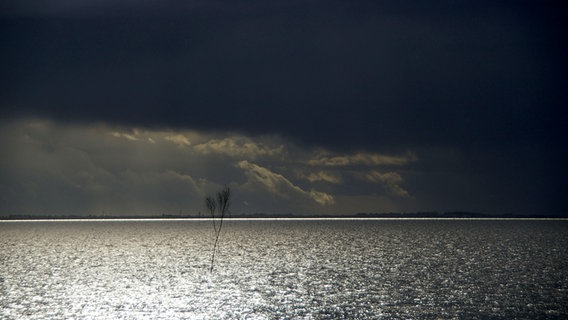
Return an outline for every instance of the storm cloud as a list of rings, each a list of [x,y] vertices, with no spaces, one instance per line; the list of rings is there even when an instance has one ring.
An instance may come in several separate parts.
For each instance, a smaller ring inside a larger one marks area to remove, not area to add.
[[[230,182],[251,193],[247,203],[260,211],[299,210],[313,212],[420,210],[478,210],[492,212],[562,213],[562,186],[565,181],[562,110],[566,105],[566,13],[554,1],[481,1],[457,3],[450,1],[292,1],[26,1],[0,1],[0,115],[2,119],[2,208],[16,212],[56,209],[59,195],[61,210],[96,211],[103,207],[152,211],[191,207],[206,192]],[[33,136],[32,121],[42,123],[43,136]],[[282,192],[298,201],[282,208]],[[263,187],[263,199],[251,195]],[[190,196],[172,196],[184,189]],[[78,165],[77,175],[68,170]],[[27,176],[33,183],[22,185]],[[277,192],[266,188],[269,181]]]
[[[130,125],[242,131],[251,134],[281,133],[304,142],[346,147],[366,147],[429,144],[506,144],[522,139],[533,143],[549,135],[547,128],[553,123],[566,96],[558,91],[565,78],[565,49],[557,8],[546,2],[527,1],[509,5],[499,2],[484,2],[459,5],[437,0],[430,5],[415,3],[396,5],[385,2],[294,1],[265,4],[251,0],[238,5],[222,1],[207,4],[197,1],[181,4],[176,1],[135,3],[131,2],[79,1],[82,5],[61,1],[41,5],[26,1],[9,2],[1,20],[4,65],[2,104],[3,114],[37,114],[72,121],[101,121]]]

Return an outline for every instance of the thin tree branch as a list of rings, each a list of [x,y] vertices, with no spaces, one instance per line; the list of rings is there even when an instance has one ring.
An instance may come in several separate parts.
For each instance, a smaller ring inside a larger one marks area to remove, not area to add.
[[[218,243],[225,215],[230,212],[230,201],[231,191],[229,187],[225,186],[222,190],[217,193],[217,204],[214,198],[210,196],[206,197],[206,205],[209,211],[211,216],[214,229],[214,237],[215,237],[211,260],[210,271],[211,273],[214,267],[215,255],[218,247]],[[219,211],[219,217],[215,216],[215,211]],[[219,219],[219,223],[217,226],[216,220]]]

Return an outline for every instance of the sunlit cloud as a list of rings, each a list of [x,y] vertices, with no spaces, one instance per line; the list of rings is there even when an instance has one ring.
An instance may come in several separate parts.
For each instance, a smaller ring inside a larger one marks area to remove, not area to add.
[[[118,138],[123,138],[132,141],[137,141],[139,140],[135,135],[126,133],[115,132],[111,132],[110,134],[115,137]]]
[[[186,136],[185,136],[181,134],[177,134],[177,135],[166,136],[164,139],[177,145],[180,147],[186,147],[191,145],[191,143]]]
[[[140,142],[153,144],[157,142],[154,138],[165,135],[164,133],[156,131],[152,131],[144,130],[137,128],[110,128],[104,125],[100,124],[97,126],[89,126],[83,127],[83,130],[86,129],[94,130],[95,128],[101,132],[105,132],[110,131],[109,134],[114,137],[135,143]]]
[[[332,195],[320,192],[314,190],[306,191],[295,185],[289,180],[281,174],[275,173],[266,168],[245,160],[243,160],[236,165],[240,168],[243,169],[248,179],[245,185],[250,188],[256,188],[261,187],[283,198],[289,198],[292,196],[301,196],[309,198],[321,205],[329,205],[334,203],[334,199]]]
[[[318,171],[314,172],[304,173],[302,172],[298,173],[298,177],[313,183],[321,181],[333,184],[338,184],[342,183],[343,179],[341,174],[337,172],[325,171]]]
[[[376,166],[402,166],[417,160],[416,156],[411,153],[401,156],[395,156],[372,153],[363,153],[336,155],[332,155],[324,151],[320,151],[313,158],[308,161],[308,164],[314,166],[338,167],[355,165]]]
[[[359,175],[368,181],[381,184],[385,186],[392,194],[403,197],[408,197],[410,194],[399,185],[403,182],[403,178],[397,173],[393,172],[389,172],[383,173],[376,171],[371,171],[364,174]]]
[[[229,137],[222,139],[213,139],[201,144],[195,146],[194,149],[203,154],[223,154],[243,159],[255,159],[259,157],[267,157],[280,155],[284,153],[285,149],[283,145],[271,146],[261,143],[254,142],[250,138],[239,136]]]
[[[332,205],[336,202],[335,201],[334,197],[331,195],[326,193],[313,190],[310,190],[308,193],[311,198],[316,202],[321,205]]]

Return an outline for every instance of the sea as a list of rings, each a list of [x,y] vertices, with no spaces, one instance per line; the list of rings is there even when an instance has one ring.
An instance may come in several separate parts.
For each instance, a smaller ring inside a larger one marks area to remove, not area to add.
[[[225,219],[219,238],[218,249],[212,262],[214,235],[212,220],[202,219],[150,220],[94,220],[0,221],[0,319],[568,319],[568,220],[374,219]]]

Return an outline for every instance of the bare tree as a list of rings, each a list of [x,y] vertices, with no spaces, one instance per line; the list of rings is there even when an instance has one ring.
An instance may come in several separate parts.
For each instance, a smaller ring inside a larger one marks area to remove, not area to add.
[[[214,229],[214,243],[211,261],[210,270],[212,273],[214,266],[215,255],[217,250],[219,238],[223,223],[223,220],[226,215],[229,214],[230,202],[231,191],[229,187],[225,186],[221,191],[217,192],[216,199],[211,196],[207,196],[205,200],[206,206],[209,211],[211,216]]]

